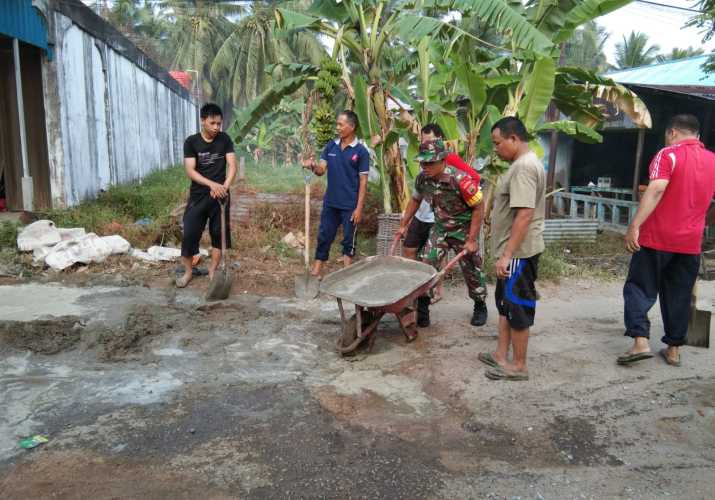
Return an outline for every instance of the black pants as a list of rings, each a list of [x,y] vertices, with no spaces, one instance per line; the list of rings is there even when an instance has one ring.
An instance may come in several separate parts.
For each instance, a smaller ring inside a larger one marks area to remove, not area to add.
[[[665,335],[661,342],[674,346],[684,345],[687,330],[692,289],[695,283],[699,267],[699,255],[671,253],[643,247],[631,257],[628,276],[623,290],[624,302],[624,318],[626,329],[625,336],[650,338],[650,323],[648,313],[659,297]]]
[[[417,249],[418,253],[422,251],[423,248],[429,240],[430,232],[434,224],[421,221],[416,217],[413,218],[408,228],[403,245],[404,247]]]
[[[183,233],[181,253],[182,257],[192,257],[199,253],[199,246],[202,235],[208,220],[211,244],[214,249],[221,249],[221,224],[220,219],[221,213],[219,201],[213,198],[208,194],[189,198],[183,219]],[[227,196],[224,209],[225,213],[226,248],[231,248],[229,211],[230,197]]]

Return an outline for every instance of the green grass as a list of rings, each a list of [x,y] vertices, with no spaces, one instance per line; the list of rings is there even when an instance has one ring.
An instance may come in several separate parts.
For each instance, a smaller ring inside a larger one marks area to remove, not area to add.
[[[297,164],[291,165],[280,165],[276,167],[272,167],[270,162],[264,162],[256,163],[252,161],[247,161],[246,166],[246,182],[249,187],[259,192],[274,193],[288,193],[301,192],[304,188],[304,174],[309,172]],[[325,177],[319,177],[312,175],[310,182],[313,184],[325,185]]]
[[[174,166],[167,169],[153,172],[147,176],[140,182],[112,186],[96,199],[87,201],[69,209],[52,210],[46,215],[59,227],[83,227],[89,231],[99,230],[108,223],[117,222],[124,224],[143,218],[155,220],[165,219],[176,205],[184,201],[189,185],[189,181],[182,166]]]
[[[556,243],[548,244],[539,259],[538,270],[538,279],[557,282],[564,278],[591,278],[605,281],[623,279],[625,262],[629,259],[623,248],[622,235],[607,232],[598,235],[596,242]],[[488,253],[484,263],[484,269],[491,284],[496,282],[494,270],[495,259]]]
[[[0,249],[10,248],[14,249],[16,247],[16,243],[19,225],[18,223],[8,221],[4,221],[0,223]]]

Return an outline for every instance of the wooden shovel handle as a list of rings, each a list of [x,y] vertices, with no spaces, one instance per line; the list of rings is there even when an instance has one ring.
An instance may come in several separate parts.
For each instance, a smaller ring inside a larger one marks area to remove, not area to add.
[[[305,243],[304,260],[305,265],[307,270],[309,267],[310,225],[310,188],[309,177],[306,177],[305,184],[305,232],[304,239]]]

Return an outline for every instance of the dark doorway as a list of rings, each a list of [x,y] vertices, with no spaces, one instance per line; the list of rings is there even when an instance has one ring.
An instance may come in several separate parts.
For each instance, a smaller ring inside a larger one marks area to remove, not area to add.
[[[21,77],[22,83],[27,140],[28,165],[33,184],[34,209],[45,209],[51,206],[48,158],[42,78],[42,50],[20,42]],[[6,207],[10,210],[23,210],[21,182],[23,177],[20,138],[12,44],[12,39],[0,35],[0,114],[3,118],[0,122],[0,173],[1,183],[0,192],[4,191]]]

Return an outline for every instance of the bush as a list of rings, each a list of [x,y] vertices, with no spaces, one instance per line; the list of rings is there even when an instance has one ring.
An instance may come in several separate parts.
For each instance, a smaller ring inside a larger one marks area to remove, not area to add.
[[[16,249],[16,242],[19,229],[19,224],[14,222],[5,221],[0,223],[0,249]]]

